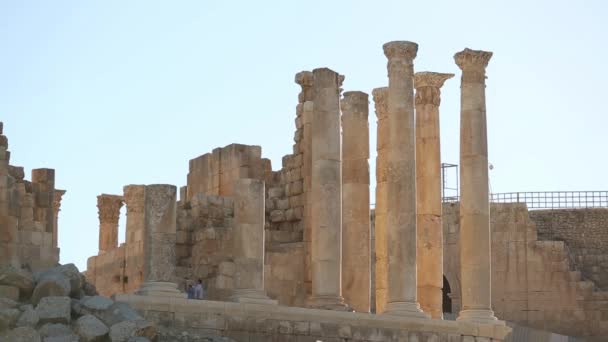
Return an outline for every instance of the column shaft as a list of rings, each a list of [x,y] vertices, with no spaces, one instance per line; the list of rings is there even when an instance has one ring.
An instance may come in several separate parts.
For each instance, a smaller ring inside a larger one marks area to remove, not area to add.
[[[265,194],[265,186],[263,181],[255,179],[241,179],[236,181],[234,188],[234,261],[235,265],[234,286],[234,293],[230,300],[240,302],[276,304],[276,301],[271,301],[266,295],[264,288],[264,248]]]
[[[343,139],[342,144],[342,240],[342,289],[345,300],[356,312],[370,312],[370,229],[369,154],[369,129],[368,120],[369,106],[368,95],[363,92],[345,92],[341,102]]]
[[[485,69],[493,53],[489,52],[466,49],[454,55],[456,63],[462,70],[461,89],[460,164],[460,251],[462,306],[458,319],[481,322],[496,321],[491,308],[491,259],[490,248],[491,244],[489,210],[488,161],[486,116],[485,93]]]
[[[125,252],[126,265],[125,266],[125,273],[129,280],[126,286],[126,291],[132,291],[138,288],[143,281],[143,267],[144,261],[143,238],[145,222],[144,212],[145,192],[145,185],[128,185],[123,187],[123,194],[126,206],[126,242],[127,248]]]
[[[55,190],[53,203],[54,219],[53,230],[52,245],[54,248],[58,248],[58,216],[61,209],[61,203],[62,197],[66,192],[66,190]]]
[[[388,288],[386,313],[407,316],[426,317],[420,310],[417,301],[416,248],[416,189],[415,158],[415,127],[414,122],[413,63],[418,47],[415,42],[388,42],[383,46],[384,52],[388,59],[388,75],[389,79],[388,96],[388,112],[389,134],[387,189],[387,226]]]
[[[418,297],[422,310],[433,318],[442,319],[443,258],[443,243],[441,183],[440,132],[439,118],[440,88],[446,80],[454,76],[453,74],[444,74],[428,72],[415,73],[416,101],[416,162],[417,216],[417,281]]]
[[[312,208],[311,214],[312,224],[311,238],[312,292],[309,305],[313,307],[332,309],[339,309],[344,308],[343,299],[341,295],[341,237],[342,233],[341,214],[341,165],[340,120],[338,74],[327,67],[313,70],[313,99],[311,184]]]
[[[100,220],[99,237],[99,252],[106,252],[118,248],[118,225],[120,213],[120,209],[123,204],[123,196],[102,194],[102,195],[97,196],[99,220]]]
[[[375,247],[375,313],[381,313],[385,311],[387,300],[388,277],[387,272],[388,264],[386,230],[386,219],[387,205],[386,201],[387,179],[387,167],[389,134],[387,100],[388,96],[388,87],[375,88],[372,93],[374,98],[377,121],[377,146],[376,169],[376,191],[374,215],[375,217],[374,225]]]

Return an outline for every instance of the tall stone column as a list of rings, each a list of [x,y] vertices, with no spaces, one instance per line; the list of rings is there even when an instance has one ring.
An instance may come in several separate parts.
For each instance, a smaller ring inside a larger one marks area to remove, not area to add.
[[[118,226],[120,214],[120,210],[123,204],[123,196],[103,194],[98,196],[97,197],[97,205],[100,224],[99,233],[99,252],[102,253],[118,248]]]
[[[53,233],[52,240],[52,245],[54,248],[58,248],[58,216],[61,209],[61,201],[63,196],[66,192],[66,190],[55,190],[54,195],[53,205],[54,217]]]
[[[462,308],[457,319],[484,323],[496,322],[491,306],[491,245],[489,209],[488,164],[487,133],[485,95],[485,69],[492,55],[491,52],[466,49],[454,55],[455,61],[462,71],[461,84],[460,167],[460,265]]]
[[[277,304],[277,301],[270,300],[264,290],[264,261],[265,241],[264,236],[265,206],[265,186],[263,180],[251,179],[240,179],[235,182],[234,193],[234,260],[235,264],[234,287],[234,293],[231,297],[231,301],[248,303]]]
[[[344,299],[356,312],[370,312],[370,278],[371,274],[370,263],[370,201],[369,156],[369,126],[368,122],[369,106],[368,94],[356,91],[354,92],[345,92],[341,102],[342,116],[342,247],[342,288]]]
[[[326,68],[321,68],[313,70],[313,100],[312,143],[311,197],[312,205],[311,217],[312,221],[311,242],[312,252],[311,256],[312,270],[312,295],[309,301],[311,307],[340,310],[345,309],[345,305],[341,294],[341,241],[342,234],[341,199],[341,142],[338,73]]]
[[[174,185],[157,184],[146,186],[144,192],[145,199],[144,204],[145,225],[144,230],[144,282],[136,294],[143,295],[171,297],[186,297],[177,290],[177,285],[174,281],[176,264],[176,203],[177,189]]]
[[[34,217],[35,221],[41,222],[43,226],[43,231],[49,233],[53,233],[54,217],[53,205],[55,182],[55,169],[41,168],[39,169],[34,169],[31,171],[32,187],[35,198]]]
[[[455,75],[430,72],[419,72],[415,75],[416,101],[416,162],[417,216],[417,271],[418,281],[417,285],[418,297],[422,310],[433,318],[443,319],[442,303],[443,297],[442,291],[443,283],[443,241],[441,183],[440,130],[439,117],[440,89],[446,80]]]
[[[2,134],[3,126],[0,121],[0,265],[11,264],[14,266],[19,266],[19,262],[17,257],[16,244],[18,240],[17,231],[18,220],[13,220],[10,215],[9,196],[9,167],[10,153],[8,150],[8,138]]]
[[[144,250],[143,247],[145,219],[144,211],[145,195],[145,185],[128,185],[123,187],[123,195],[126,207],[126,237],[125,241],[128,248],[125,251],[125,260],[126,258],[125,273],[129,280],[125,285],[127,291],[137,290],[143,281]]]
[[[383,48],[388,61],[388,113],[389,141],[387,167],[387,227],[388,285],[386,314],[415,317],[427,317],[422,312],[417,301],[416,246],[416,195],[414,101],[414,82],[413,60],[416,56],[418,47],[416,43],[404,41],[395,41],[384,44]]]
[[[372,93],[375,105],[375,110],[377,118],[377,136],[376,177],[375,207],[374,211],[375,221],[374,225],[375,245],[375,313],[381,313],[385,311],[387,300],[388,276],[387,272],[388,264],[386,232],[386,219],[387,205],[386,201],[387,179],[387,157],[389,139],[388,112],[387,104],[388,92],[388,87],[374,88]]]

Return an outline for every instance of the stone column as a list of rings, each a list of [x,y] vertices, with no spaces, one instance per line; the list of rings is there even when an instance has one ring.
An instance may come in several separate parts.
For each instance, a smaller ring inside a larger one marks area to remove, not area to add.
[[[417,317],[426,317],[421,311],[417,302],[416,245],[416,195],[415,150],[414,101],[413,84],[414,79],[413,60],[416,56],[418,47],[417,43],[402,41],[387,42],[383,47],[388,61],[388,75],[389,79],[388,96],[388,111],[389,141],[387,167],[387,229],[388,281],[387,304],[385,313],[395,315]]]
[[[415,74],[416,98],[416,168],[417,210],[417,271],[418,281],[417,285],[418,297],[422,310],[433,318],[443,319],[442,293],[443,283],[443,230],[441,218],[442,212],[441,185],[440,130],[439,119],[440,89],[446,80],[453,77],[453,74],[447,74],[428,72],[420,72]]]
[[[17,227],[18,221],[13,219],[9,214],[10,209],[9,202],[9,167],[10,153],[8,150],[8,140],[6,136],[2,134],[3,123],[0,121],[0,265],[11,264],[14,266],[20,266],[18,260],[15,245],[18,239],[17,232]]]
[[[145,185],[128,185],[123,187],[123,195],[126,206],[126,238],[125,240],[127,247],[125,251],[125,260],[126,258],[125,273],[129,280],[125,285],[127,291],[137,290],[143,281],[143,267],[144,261],[143,238],[145,222],[144,212],[145,192]]]
[[[460,171],[460,266],[462,306],[458,319],[483,323],[496,322],[491,306],[491,244],[489,210],[488,163],[485,94],[485,69],[493,53],[489,52],[466,49],[454,55],[455,61],[462,71],[461,86]]]
[[[102,253],[118,248],[118,225],[120,213],[120,210],[123,204],[123,196],[103,194],[98,196],[97,197],[97,205],[100,224],[99,231],[99,252]]]
[[[368,119],[369,107],[368,94],[357,91],[355,92],[345,92],[341,102],[342,116],[342,237],[342,290],[345,301],[357,312],[370,312],[370,210],[369,149],[369,130]]]
[[[387,300],[388,277],[387,272],[388,265],[387,252],[386,227],[386,195],[388,138],[388,112],[387,108],[388,88],[384,87],[381,88],[375,88],[372,93],[375,104],[375,110],[377,118],[377,146],[376,169],[376,177],[375,218],[374,228],[375,238],[375,313],[381,313],[385,311]]]
[[[230,299],[235,302],[269,304],[277,304],[277,301],[269,299],[265,292],[264,285],[264,259],[265,241],[264,236],[265,206],[265,186],[263,180],[251,179],[240,179],[235,182],[234,193],[234,261],[235,265],[234,286],[234,292]]]
[[[312,210],[311,214],[312,224],[311,228],[312,248],[311,258],[312,268],[312,294],[309,300],[309,306],[317,308],[341,310],[346,308],[341,293],[341,238],[342,234],[341,209],[341,142],[338,73],[326,68],[321,68],[313,70],[313,101],[312,144],[311,197]]]
[[[58,216],[60,211],[61,205],[61,201],[63,196],[66,192],[66,190],[55,190],[54,195],[53,205],[54,217],[53,233],[52,240],[52,245],[54,248],[58,248]]]
[[[145,225],[144,230],[144,282],[136,294],[143,295],[185,298],[185,294],[181,294],[174,282],[176,263],[176,203],[177,189],[174,185],[157,184],[145,186],[144,195],[145,199],[144,204]]]
[[[32,184],[33,192],[35,195],[34,219],[42,224],[44,232],[51,233],[53,232],[54,220],[53,213],[54,215],[53,207],[55,180],[55,169],[41,168],[39,169],[33,169],[31,172]]]

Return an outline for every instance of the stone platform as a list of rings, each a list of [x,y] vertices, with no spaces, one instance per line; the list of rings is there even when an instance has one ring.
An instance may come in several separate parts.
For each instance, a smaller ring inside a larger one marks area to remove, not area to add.
[[[204,301],[175,298],[132,295],[116,295],[115,300],[128,303],[143,313],[146,319],[157,323],[162,329],[166,329],[177,335],[186,330],[190,335],[207,335],[226,336],[240,342],[251,342],[255,341],[340,342],[344,341],[361,342],[381,341],[434,342],[488,342],[503,341],[512,328],[502,325],[486,324],[474,324],[458,321],[404,318],[392,316],[323,310],[281,306],[213,301]]]

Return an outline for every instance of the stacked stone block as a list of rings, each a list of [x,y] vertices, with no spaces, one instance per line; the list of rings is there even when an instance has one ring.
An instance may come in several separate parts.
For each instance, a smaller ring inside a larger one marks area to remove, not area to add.
[[[53,169],[33,169],[31,176],[32,181],[25,180],[24,168],[10,165],[10,153],[8,149],[8,138],[3,134],[3,126],[0,121],[0,264],[11,264],[15,266],[23,266],[36,270],[54,265],[59,261],[59,251],[57,247],[57,216],[64,191],[55,189],[55,174]]]

